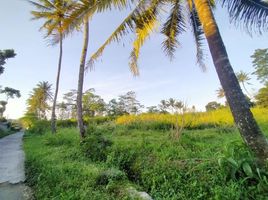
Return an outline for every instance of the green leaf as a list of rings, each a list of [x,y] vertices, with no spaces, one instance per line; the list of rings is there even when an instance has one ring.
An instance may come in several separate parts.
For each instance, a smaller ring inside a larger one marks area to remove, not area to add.
[[[253,177],[253,173],[250,165],[246,162],[245,161],[242,165],[243,170],[246,174],[248,177]]]
[[[238,168],[239,167],[238,164],[233,158],[229,157],[228,159],[227,157],[227,160],[233,167]]]

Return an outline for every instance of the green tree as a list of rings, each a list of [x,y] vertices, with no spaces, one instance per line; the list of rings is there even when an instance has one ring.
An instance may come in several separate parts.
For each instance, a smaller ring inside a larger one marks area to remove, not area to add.
[[[59,43],[59,54],[58,67],[56,79],[56,86],[53,101],[51,120],[51,129],[52,133],[56,133],[56,116],[55,112],[59,87],[62,60],[63,48],[63,30],[64,32],[63,22],[69,14],[70,12],[73,8],[73,4],[71,0],[37,0],[37,2],[35,1],[28,1],[35,7],[36,11],[32,11],[31,14],[33,15],[33,19],[36,20],[42,19],[46,21],[44,23],[41,27],[40,30],[45,30],[46,32],[45,38],[52,36],[58,38],[58,39],[52,41],[53,45],[57,40]]]
[[[168,102],[165,100],[161,100],[159,105],[158,106],[161,114],[162,113],[168,113],[167,109],[168,111]]]
[[[123,95],[120,95],[118,101],[119,99],[119,107],[122,107],[120,108],[124,113],[131,114],[136,114],[140,113],[142,108],[144,107],[136,98],[136,93],[134,91],[130,91]]]
[[[95,90],[93,89],[89,89],[84,93],[82,98],[83,106],[83,110],[84,116],[93,117],[97,115],[103,115],[103,113],[105,110],[105,105],[106,107],[104,100],[98,95],[94,94]]]
[[[12,99],[16,97],[19,98],[21,97],[20,91],[9,87],[5,87],[5,88],[0,90],[1,95],[2,94],[5,94],[6,98],[6,100],[4,101],[0,101],[1,108],[0,109],[0,115],[1,119],[3,117],[3,113],[4,113],[6,109],[6,105],[8,104],[8,101],[11,97]]]
[[[69,115],[70,117],[68,110],[68,105],[64,102],[60,102],[62,103],[58,103],[56,107],[57,112],[59,117],[59,119],[63,120],[65,119],[69,119]]]
[[[256,75],[258,80],[259,80],[263,83],[264,83],[268,82],[268,48],[264,49],[256,49],[254,53],[251,57],[253,59],[252,64],[255,69],[256,70],[252,73]]]
[[[116,99],[111,99],[107,105],[106,109],[107,111],[108,116],[120,116],[126,114],[124,109],[123,108]]]
[[[4,71],[4,66],[2,66],[6,64],[6,61],[7,59],[15,57],[16,55],[13,49],[8,49],[4,50],[0,50],[0,73],[1,75]]]
[[[209,102],[205,107],[207,112],[210,111],[219,109],[221,106],[221,104],[216,102],[217,101],[211,101],[213,102]]]
[[[47,117],[47,112],[50,108],[49,103],[52,99],[52,95],[51,88],[53,86],[46,81],[42,81],[44,82],[39,82],[37,85],[30,94],[30,96],[27,101],[28,108],[27,109],[27,113],[34,113],[37,118],[40,119],[46,119]]]
[[[70,89],[70,92],[64,94],[63,98],[66,105],[67,106],[68,118],[72,118],[72,119],[76,118],[77,114],[77,105],[76,101],[77,97],[77,90],[72,89],[71,91]]]
[[[216,69],[217,74],[225,93],[226,98],[231,110],[236,124],[245,142],[255,154],[260,161],[268,160],[268,143],[256,122],[251,111],[230,63],[228,55],[212,11],[214,4],[214,0],[186,0],[188,16],[191,23],[197,46],[197,58],[202,68],[202,50],[201,46],[203,37],[205,37]],[[166,37],[163,43],[163,48],[167,54],[172,58],[177,47],[179,46],[178,37],[186,28],[186,16],[183,10],[183,1],[177,0],[167,2],[160,0],[154,0],[150,1],[141,1],[132,12],[98,50],[92,56],[88,66],[92,66],[94,62],[102,53],[105,47],[113,41],[117,41],[130,30],[136,33],[136,39],[133,44],[133,49],[130,56],[130,68],[134,75],[139,75],[137,62],[139,57],[140,48],[151,33],[160,19],[163,8],[170,2],[170,8],[167,12],[168,18],[162,25],[161,33]],[[268,4],[260,0],[246,0],[242,1],[236,0],[223,0],[222,5],[227,7],[232,21],[238,22],[242,22],[247,31],[251,31],[253,27],[260,31],[267,28]]]
[[[148,107],[147,108],[147,113],[160,113],[160,110],[156,107],[158,106],[150,106]]]
[[[259,93],[255,96],[256,102],[257,100],[257,105],[268,108],[268,83],[266,83],[265,87],[261,88],[258,92]]]
[[[11,98],[16,98],[14,97],[20,98],[21,96],[20,91],[9,87],[6,87],[2,90],[0,90],[0,94],[1,93],[6,95],[6,101],[10,100],[8,99]]]

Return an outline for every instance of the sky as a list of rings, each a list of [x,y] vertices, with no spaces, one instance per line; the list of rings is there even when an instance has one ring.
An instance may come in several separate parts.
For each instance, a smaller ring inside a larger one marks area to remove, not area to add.
[[[146,106],[157,105],[163,99],[174,98],[186,102],[189,107],[194,105],[199,110],[204,110],[207,103],[211,101],[224,102],[217,98],[216,91],[220,86],[220,84],[205,41],[204,41],[206,56],[207,71],[203,72],[196,64],[194,39],[190,30],[179,37],[180,45],[175,54],[175,58],[171,62],[162,50],[163,36],[159,36],[159,29],[151,36],[142,49],[139,63],[141,76],[133,77],[128,66],[133,36],[125,36],[120,44],[114,43],[106,49],[99,62],[97,62],[93,71],[89,71],[85,75],[84,89],[95,88],[96,94],[100,95],[107,102],[112,99],[131,90],[136,92],[138,100]],[[9,49],[14,49],[17,55],[16,57],[8,60],[5,66],[5,71],[0,78],[0,86],[5,87],[10,87],[20,90],[22,98],[9,100],[4,116],[14,119],[22,117],[27,109],[26,101],[32,89],[41,81],[47,81],[53,85],[53,90],[55,84],[59,51],[57,46],[50,46],[47,40],[43,39],[44,33],[39,31],[43,21],[32,21],[30,11],[34,8],[25,0],[1,0],[0,13],[0,50]],[[253,72],[251,56],[257,48],[268,48],[268,34],[250,36],[242,30],[230,24],[226,9],[219,7],[215,11],[215,16],[233,68],[235,72],[242,70],[248,73]],[[63,94],[77,87],[79,63],[83,41],[83,32],[75,32],[64,40],[64,47],[62,69],[60,84],[59,101],[61,101]],[[99,47],[127,15],[128,11],[110,11],[95,15],[90,22],[89,44],[88,57]],[[251,85],[248,85],[248,89],[253,95],[262,86],[252,75]]]

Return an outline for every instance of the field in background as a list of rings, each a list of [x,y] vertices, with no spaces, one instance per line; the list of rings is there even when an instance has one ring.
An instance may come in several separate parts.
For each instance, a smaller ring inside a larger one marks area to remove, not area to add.
[[[188,113],[175,115],[169,114],[150,114],[132,115],[128,115],[122,116],[116,119],[116,124],[131,126],[136,126],[140,128],[155,129],[168,129],[177,124],[186,128],[187,129],[196,129],[212,127],[223,127],[230,126],[228,127],[234,126],[233,118],[229,109],[225,108],[208,112]],[[262,108],[256,107],[251,109],[255,117],[259,124],[268,124],[268,108]]]

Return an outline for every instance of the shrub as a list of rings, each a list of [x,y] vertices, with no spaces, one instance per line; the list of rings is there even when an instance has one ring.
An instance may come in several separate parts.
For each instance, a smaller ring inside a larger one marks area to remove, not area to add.
[[[112,146],[112,142],[101,134],[96,132],[90,135],[87,135],[85,139],[81,142],[81,148],[85,155],[85,156],[89,158],[93,161],[105,161],[107,157],[109,147]]]
[[[43,134],[50,129],[50,122],[46,120],[38,120],[40,121],[35,121],[32,125],[28,130],[29,133],[34,134],[39,134],[39,135]]]
[[[70,119],[66,120],[57,120],[57,126],[61,128],[68,128],[77,126],[77,120],[73,119]]]
[[[107,122],[113,121],[114,119],[113,117],[107,116],[94,116],[96,117],[86,118],[84,119],[85,123],[89,125],[92,124],[96,124],[100,125],[98,124],[103,124]]]
[[[227,146],[224,155],[218,159],[218,163],[225,175],[226,181],[230,180],[239,181],[245,186],[250,189],[254,187],[254,192],[264,193],[268,195],[268,173],[263,169],[259,168],[255,160],[245,145],[238,144],[234,143]],[[256,189],[256,185],[257,187],[257,192]]]

